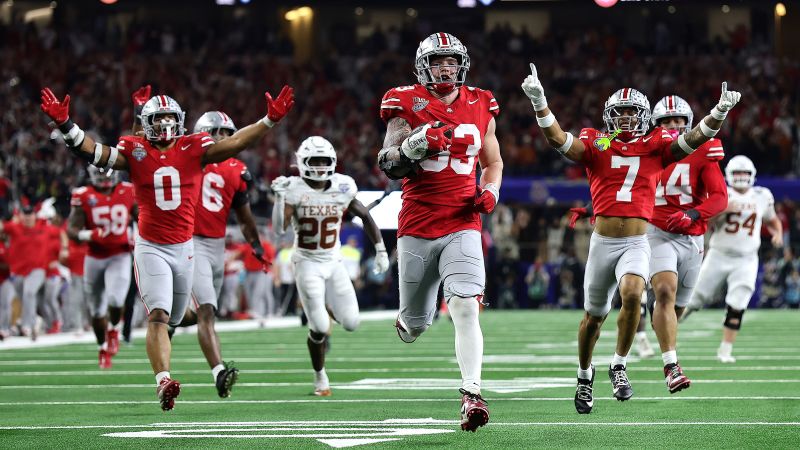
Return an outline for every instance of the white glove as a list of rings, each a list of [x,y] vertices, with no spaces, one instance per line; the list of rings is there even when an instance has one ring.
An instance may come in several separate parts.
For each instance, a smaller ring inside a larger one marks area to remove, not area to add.
[[[375,258],[374,263],[373,273],[380,274],[386,272],[389,268],[389,260],[387,251],[385,247],[385,244],[381,242],[375,245],[376,254]]]
[[[271,188],[276,195],[283,195],[287,191],[290,184],[290,178],[283,176],[279,176],[273,180],[271,184]]]
[[[722,82],[721,95],[718,103],[712,111],[711,114],[716,120],[724,120],[728,112],[740,101],[741,95],[738,91],[727,91],[727,82]]]
[[[535,111],[541,111],[547,107],[547,102],[542,85],[538,77],[536,68],[534,64],[530,62],[531,74],[526,77],[521,86],[526,95],[529,97],[534,107]]]

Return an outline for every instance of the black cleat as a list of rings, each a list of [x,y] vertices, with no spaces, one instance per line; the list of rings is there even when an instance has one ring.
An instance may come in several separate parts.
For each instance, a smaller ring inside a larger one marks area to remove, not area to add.
[[[579,414],[587,414],[591,412],[593,407],[593,384],[595,373],[594,366],[591,366],[592,374],[592,379],[584,379],[578,378],[576,392],[574,402],[576,410]]]
[[[225,369],[217,374],[216,385],[219,397],[224,398],[229,397],[232,387],[236,382],[238,378],[238,374],[239,370],[233,366],[233,362],[228,362],[230,363],[223,362]]]
[[[608,374],[612,385],[613,395],[618,401],[624,401],[630,399],[633,395],[633,391],[627,376],[626,367],[622,365],[609,366]]]

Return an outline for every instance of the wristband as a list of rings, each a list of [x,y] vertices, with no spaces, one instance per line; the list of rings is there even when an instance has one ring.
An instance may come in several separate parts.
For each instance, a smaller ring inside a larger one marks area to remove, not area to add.
[[[556,119],[554,115],[551,111],[549,114],[543,117],[536,117],[537,122],[540,128],[546,128],[552,126]]]
[[[59,130],[62,131],[63,137],[66,144],[71,147],[80,147],[85,137],[84,131],[70,120],[59,126]],[[71,125],[67,129],[66,125]]]
[[[259,121],[268,127],[271,128],[275,125],[276,122],[274,122],[267,117],[269,116],[265,116]]]
[[[564,155],[568,152],[574,141],[574,137],[570,132],[566,132],[566,138],[565,142],[561,147],[555,148],[560,154]]]
[[[700,123],[700,128],[703,135],[707,137],[712,138],[719,132],[719,129],[713,129],[706,125],[703,119]]]
[[[90,241],[92,236],[93,231],[91,230],[80,230],[77,234],[79,242],[80,241]]]
[[[692,154],[696,149],[692,148],[686,141],[685,138],[685,134],[684,136],[683,134],[679,136],[677,141],[681,149],[688,155]]]
[[[118,158],[119,152],[116,146],[112,146],[108,148],[110,148],[110,152],[108,160],[103,170],[108,171],[112,170],[117,158]]]
[[[722,111],[718,109],[718,106],[715,106],[710,112],[710,114],[714,119],[722,121],[725,120],[725,119],[727,115],[727,111]]]
[[[494,196],[496,204],[497,203],[499,203],[499,191],[498,186],[494,183],[488,183],[482,188],[486,191],[488,191]]]
[[[102,157],[102,144],[98,142],[96,144],[95,142],[94,154],[94,158],[92,164],[96,166],[97,166],[99,162]]]
[[[701,218],[701,214],[696,210],[694,209],[690,209],[683,212],[693,220],[693,221],[697,221]]]
[[[62,133],[62,134],[67,135],[70,131],[75,125],[71,118],[68,118],[66,121],[61,124],[58,124],[57,127]]]

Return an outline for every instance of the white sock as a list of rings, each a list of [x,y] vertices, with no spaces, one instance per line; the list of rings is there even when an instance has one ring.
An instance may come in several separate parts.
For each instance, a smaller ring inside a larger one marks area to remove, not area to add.
[[[316,388],[329,388],[329,381],[328,377],[324,368],[319,371],[315,371],[315,381],[314,383]]]
[[[728,342],[722,341],[719,348],[720,353],[724,354],[729,355],[732,353],[732,346],[733,344]]]
[[[636,332],[636,338],[642,340],[640,339],[645,339],[647,338],[647,334],[646,331]]]
[[[219,373],[223,371],[225,368],[223,364],[217,364],[211,371],[214,382],[216,382]]]
[[[670,364],[675,364],[678,362],[676,350],[671,350],[673,351],[667,351],[662,353],[662,360],[665,366],[669,365]]]
[[[156,383],[158,386],[164,378],[170,378],[170,373],[167,371],[163,371],[161,372],[160,372],[155,375]]]
[[[475,297],[466,298],[454,296],[448,301],[448,307],[455,329],[455,351],[462,377],[462,388],[467,391],[476,394],[480,393],[483,346],[483,337],[479,322],[479,304]]]
[[[105,342],[99,346],[99,349],[102,350],[108,350],[108,344],[109,343]]]
[[[627,356],[621,356],[616,353],[615,353],[612,359],[611,364],[612,367],[617,365],[621,365],[626,368],[626,362]]]
[[[592,366],[590,365],[591,366],[587,369],[583,369],[579,367],[577,373],[578,378],[586,380],[591,380],[592,378]]]

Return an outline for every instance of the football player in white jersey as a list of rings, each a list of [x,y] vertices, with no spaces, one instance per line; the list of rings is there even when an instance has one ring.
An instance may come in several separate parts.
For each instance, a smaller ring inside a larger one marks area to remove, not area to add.
[[[741,326],[742,317],[754,292],[759,262],[758,255],[761,239],[762,221],[770,233],[772,245],[779,248],[783,246],[783,232],[782,225],[774,210],[774,198],[768,188],[754,186],[756,171],[751,159],[739,154],[731,159],[724,170],[728,187],[728,208],[713,220],[714,230],[710,239],[708,252],[700,270],[698,281],[689,304],[682,319],[710,302],[722,284],[727,282],[726,315],[723,325],[723,337],[716,356],[721,363],[732,363],[736,361],[732,354],[732,346]]]
[[[315,375],[314,394],[320,396],[330,396],[331,392],[328,378],[324,368],[325,352],[330,326],[329,310],[335,320],[348,331],[354,331],[359,325],[359,310],[355,290],[344,266],[341,262],[339,233],[343,216],[346,210],[361,218],[368,236],[375,246],[375,273],[382,273],[389,269],[388,255],[379,230],[366,207],[356,198],[357,188],[352,178],[335,172],[337,157],[334,149],[330,142],[319,136],[312,136],[303,141],[295,154],[300,176],[278,177],[273,181],[272,186],[276,199],[272,214],[273,228],[279,234],[286,230],[286,218],[290,218],[295,232],[293,264],[296,283],[305,314],[308,318],[309,332],[307,342]]]

